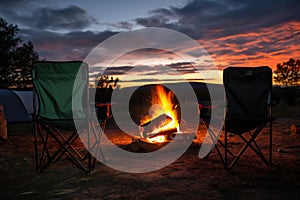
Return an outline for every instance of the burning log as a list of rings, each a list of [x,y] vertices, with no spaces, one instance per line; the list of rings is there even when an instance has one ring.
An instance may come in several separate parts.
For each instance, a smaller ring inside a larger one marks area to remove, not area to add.
[[[133,152],[152,152],[158,150],[168,144],[170,142],[158,143],[150,143],[147,139],[143,138],[134,138],[132,141],[132,142],[129,147],[129,150]]]
[[[135,152],[152,152],[160,149],[171,143],[172,143],[172,148],[169,150],[171,151],[179,149],[183,148],[182,147],[182,145],[186,144],[186,143],[195,138],[195,134],[189,133],[180,134],[176,133],[171,133],[167,136],[170,138],[162,142],[152,142],[148,140],[153,138],[138,138],[138,137],[132,139],[132,143],[128,146],[130,151]],[[154,137],[155,138],[160,136],[158,136]]]
[[[170,135],[173,133],[176,133],[177,132],[177,128],[172,128],[170,129],[161,131],[157,133],[149,134],[148,135],[149,138],[153,138],[159,136],[164,136],[169,139],[170,139]]]
[[[162,114],[157,117],[141,125],[140,124],[141,130],[141,134],[145,139],[148,135],[148,133],[150,133],[154,131],[155,129],[166,126],[168,124],[172,121],[172,118],[165,114]]]

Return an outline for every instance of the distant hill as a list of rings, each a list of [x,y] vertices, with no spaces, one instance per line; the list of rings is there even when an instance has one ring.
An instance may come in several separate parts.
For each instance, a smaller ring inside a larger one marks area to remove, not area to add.
[[[223,85],[215,84],[209,84],[197,82],[190,82],[189,84],[194,91],[198,99],[198,101],[210,101],[211,96],[213,95],[214,100],[224,100],[224,96]],[[139,101],[145,98],[151,94],[150,92],[151,90],[155,85],[146,85],[140,87],[137,89],[133,88],[135,87],[130,87],[119,89],[120,94],[125,95],[127,95],[133,92],[135,97]],[[186,99],[184,100],[190,100],[191,98],[190,96],[189,98],[190,91],[190,87],[187,86],[186,83],[169,83],[163,85],[170,89],[175,93],[176,96],[176,91],[180,92]],[[210,94],[210,92],[212,93],[214,94]]]

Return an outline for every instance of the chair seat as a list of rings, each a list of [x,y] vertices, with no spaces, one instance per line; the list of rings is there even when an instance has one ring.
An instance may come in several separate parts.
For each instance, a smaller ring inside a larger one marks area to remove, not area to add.
[[[226,119],[225,122],[225,131],[230,132],[228,133],[238,134],[242,134],[246,132],[248,132],[252,130],[261,125],[264,125],[266,122],[266,120],[240,120],[234,119],[236,120]]]

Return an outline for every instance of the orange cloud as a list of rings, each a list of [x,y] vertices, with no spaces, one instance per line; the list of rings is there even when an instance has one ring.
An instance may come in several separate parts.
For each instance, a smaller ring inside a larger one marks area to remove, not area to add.
[[[214,40],[204,41],[206,40],[197,40],[209,53],[218,67],[223,68],[227,66],[254,66],[267,65],[274,69],[275,69],[277,64],[287,60],[292,57],[299,59],[300,57],[300,22],[290,22],[284,24],[278,25],[268,28],[263,28],[253,32],[250,31],[245,34],[239,34],[218,38]]]

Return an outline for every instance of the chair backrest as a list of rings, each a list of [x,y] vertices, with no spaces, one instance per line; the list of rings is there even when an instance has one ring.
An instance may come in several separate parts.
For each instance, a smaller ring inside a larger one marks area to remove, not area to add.
[[[268,116],[268,102],[271,94],[272,86],[272,71],[269,67],[263,66],[261,67],[229,67],[224,70],[223,75],[223,80],[226,93],[227,102],[228,106],[226,115],[226,119],[229,120],[236,121],[238,125],[240,122],[247,121],[251,129],[251,122],[255,126],[256,124],[266,120]]]
[[[42,61],[34,64],[33,69],[33,84],[39,100],[39,108],[38,117],[47,119],[52,120],[73,120],[72,98],[80,98],[83,100],[88,97],[88,66],[86,63],[79,61],[62,62],[50,61]],[[76,106],[76,112],[78,112],[78,116],[85,116],[84,111],[83,104]],[[76,84],[78,88],[74,88],[75,79],[83,84]]]

